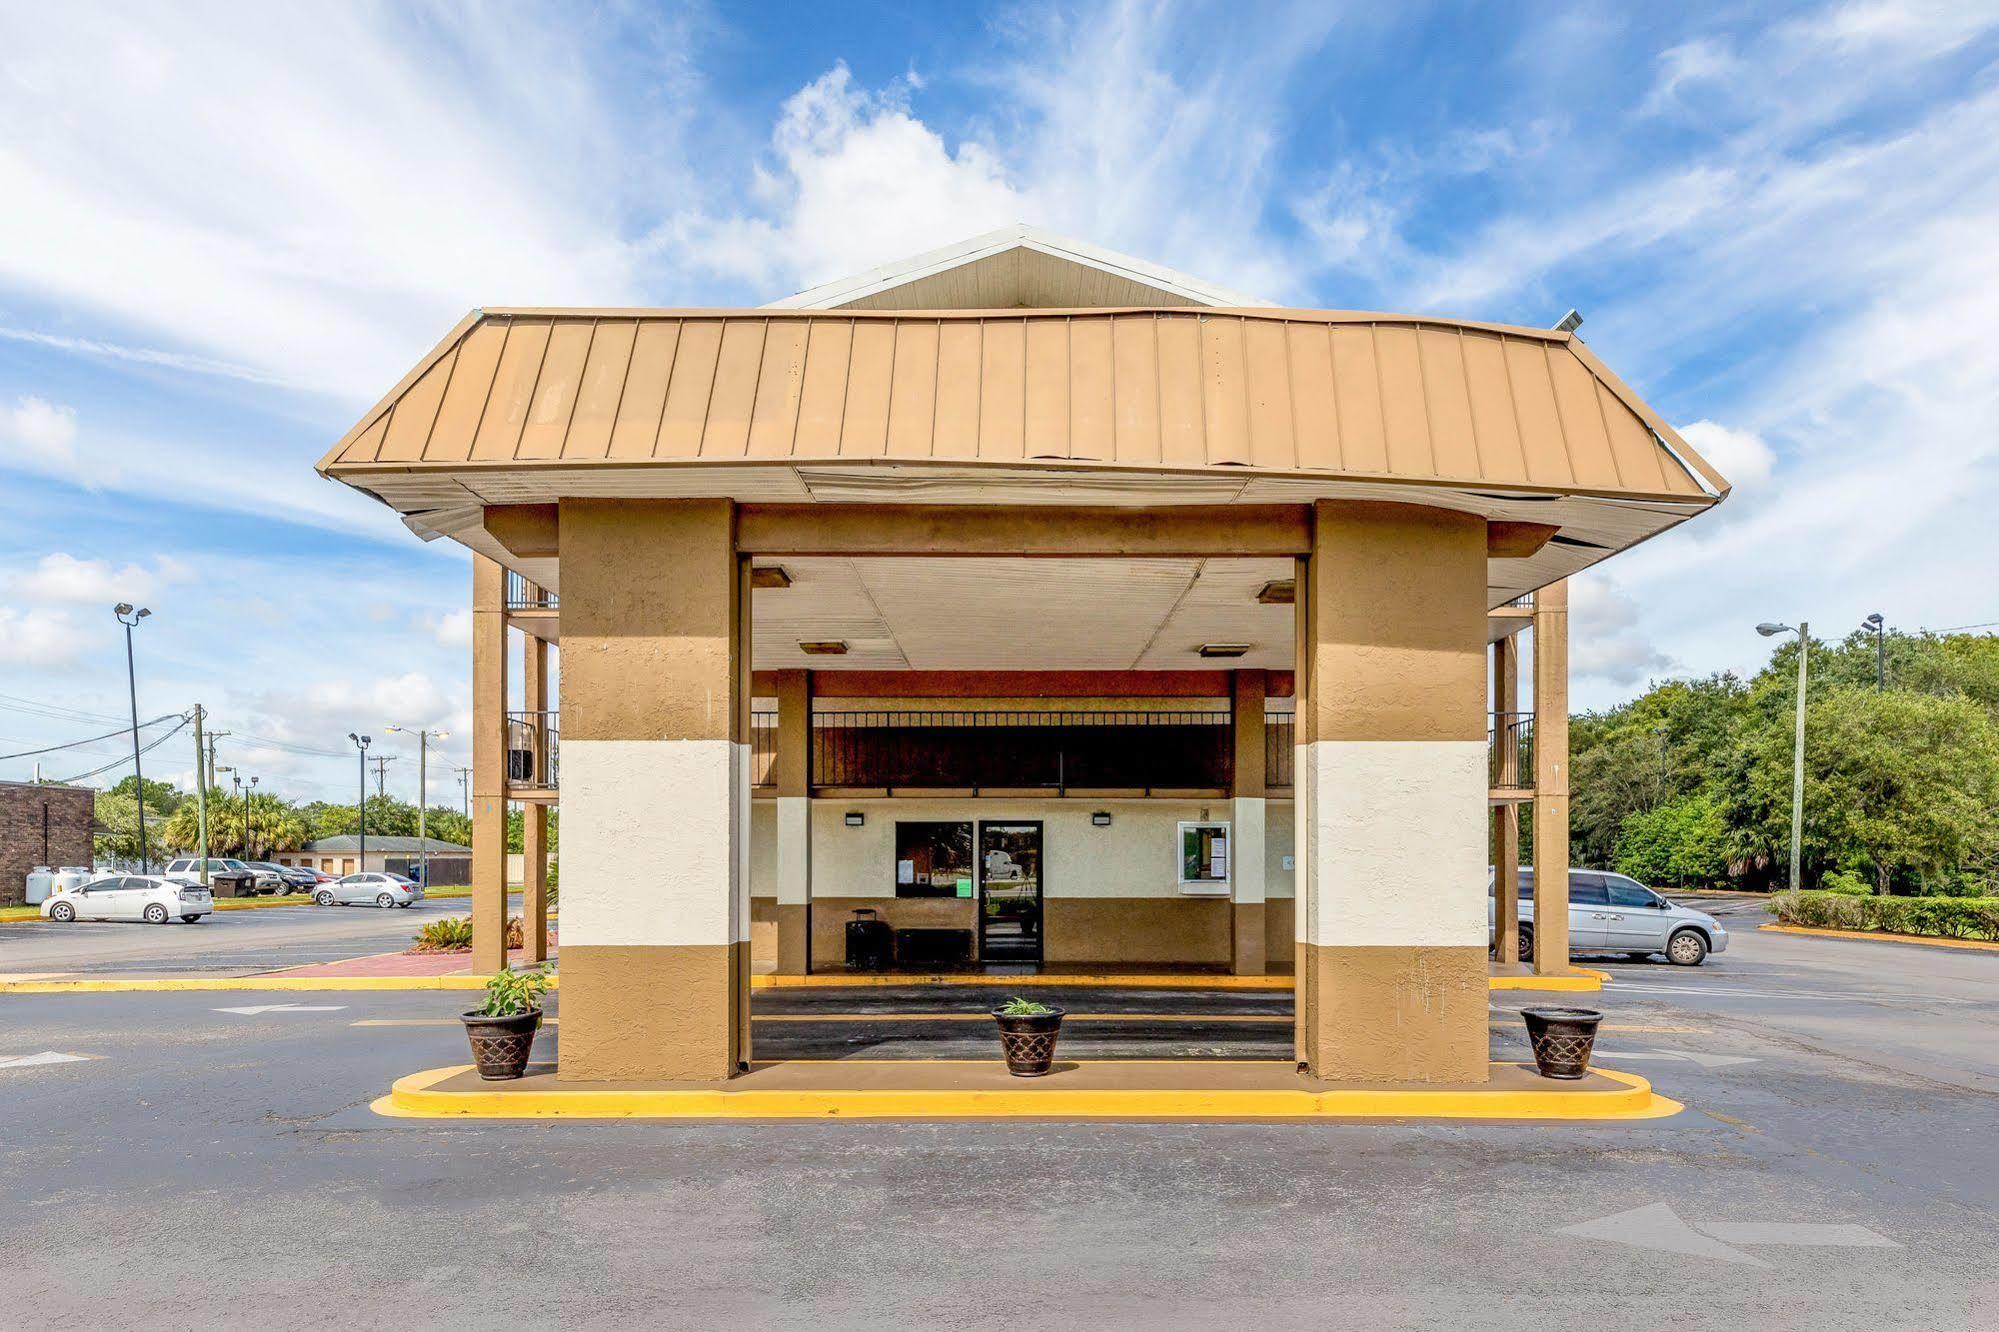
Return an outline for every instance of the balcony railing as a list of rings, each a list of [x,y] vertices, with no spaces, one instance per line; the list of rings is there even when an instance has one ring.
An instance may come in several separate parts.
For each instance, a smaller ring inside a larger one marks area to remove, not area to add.
[[[1489,783],[1493,790],[1531,790],[1534,786],[1534,753],[1533,748],[1534,714],[1530,712],[1491,712],[1488,719]]]
[[[505,575],[504,590],[505,609],[509,611],[552,611],[560,608],[557,596],[510,569]]]
[[[813,717],[813,782],[814,786],[922,789],[1226,789],[1231,780],[1231,719],[1229,711],[889,711],[819,713]]]
[[[539,789],[556,789],[559,784],[558,753],[559,746],[558,711],[510,711],[507,715],[507,778],[509,786]]]
[[[1266,783],[1272,787],[1287,788],[1295,785],[1295,713],[1266,713],[1264,734]]]

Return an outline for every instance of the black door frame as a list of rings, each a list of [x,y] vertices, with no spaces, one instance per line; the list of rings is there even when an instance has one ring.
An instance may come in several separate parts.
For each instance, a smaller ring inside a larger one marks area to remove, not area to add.
[[[1024,958],[990,959],[997,961],[1031,961],[1038,965],[1046,959],[1046,926],[1047,850],[1044,821],[1039,819],[1013,818],[974,819],[975,904],[977,917],[975,964],[983,965],[989,961],[985,954],[986,934],[984,855],[984,831],[987,826],[1033,828],[1037,845],[1036,908],[1037,926],[1035,935],[1036,953],[1032,959]]]

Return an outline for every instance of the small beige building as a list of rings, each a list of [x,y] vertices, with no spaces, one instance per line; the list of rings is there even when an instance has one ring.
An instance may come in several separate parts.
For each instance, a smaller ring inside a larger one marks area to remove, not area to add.
[[[475,310],[337,443],[319,469],[390,504],[420,536],[455,539],[474,551],[474,914],[482,965],[499,965],[507,802],[527,809],[528,862],[538,864],[548,808],[563,805],[562,1077],[727,1079],[750,1060],[749,977],[879,963],[919,970],[1166,969],[1295,975],[1298,1061],[1316,1075],[1369,1081],[1480,1082],[1487,1076],[1487,969],[1516,966],[1508,930],[1489,959],[1488,863],[1509,922],[1521,808],[1532,810],[1544,925],[1531,966],[1566,969],[1567,743],[1567,577],[1712,507],[1727,485],[1571,332],[1403,315],[1276,308],[1128,257],[1017,227],[750,310]],[[1520,640],[1531,634],[1533,716],[1523,705]]]

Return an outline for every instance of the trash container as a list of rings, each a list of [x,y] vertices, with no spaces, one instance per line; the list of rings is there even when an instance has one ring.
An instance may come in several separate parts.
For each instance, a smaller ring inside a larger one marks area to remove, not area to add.
[[[874,909],[861,908],[853,910],[853,918],[845,926],[845,962],[851,969],[882,970],[888,965],[892,954],[893,936],[887,923],[878,919]]]

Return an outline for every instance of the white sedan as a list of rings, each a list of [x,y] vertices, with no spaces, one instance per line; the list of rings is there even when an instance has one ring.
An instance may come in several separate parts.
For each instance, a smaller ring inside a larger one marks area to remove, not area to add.
[[[82,920],[130,920],[163,925],[176,916],[189,924],[214,911],[211,891],[196,885],[184,885],[162,877],[145,875],[113,875],[99,878],[79,886],[57,891],[44,900],[41,910],[45,918],[59,922]]]
[[[347,905],[374,905],[381,908],[408,907],[424,898],[424,888],[404,876],[390,873],[358,873],[345,876],[333,882],[319,885],[314,891],[314,903],[320,906]]]

